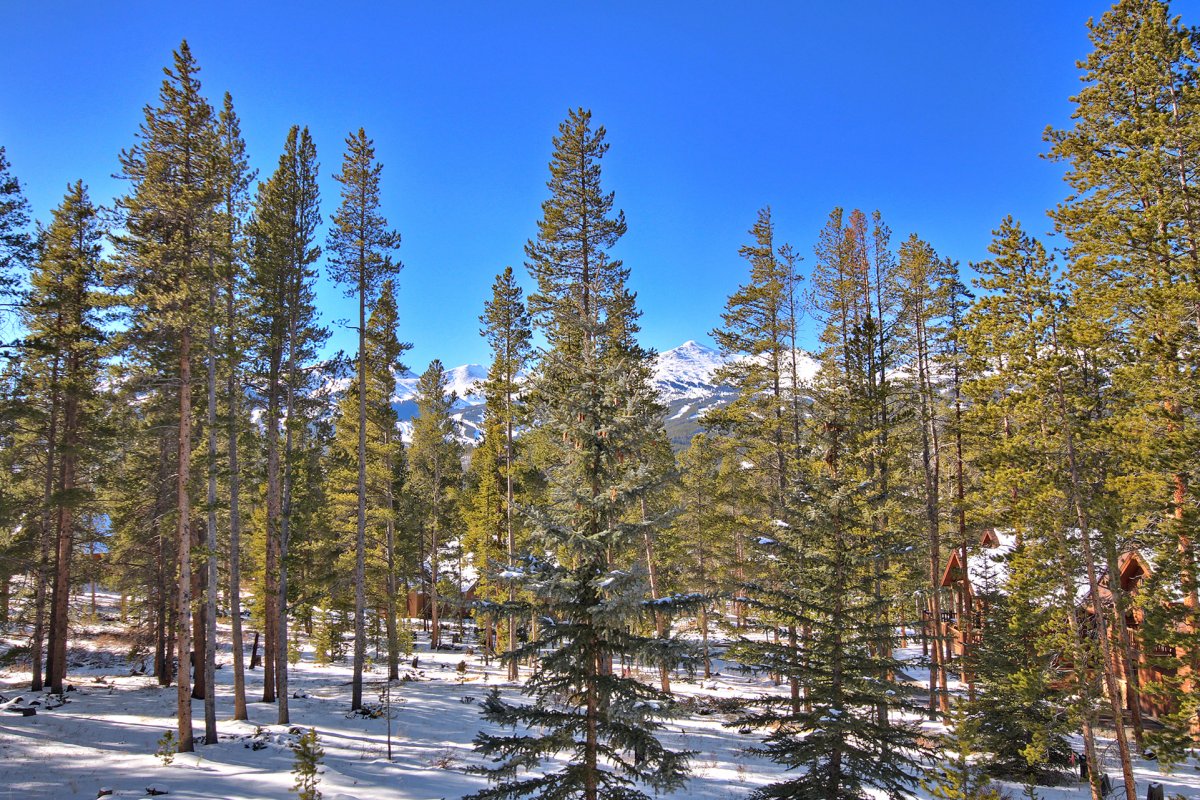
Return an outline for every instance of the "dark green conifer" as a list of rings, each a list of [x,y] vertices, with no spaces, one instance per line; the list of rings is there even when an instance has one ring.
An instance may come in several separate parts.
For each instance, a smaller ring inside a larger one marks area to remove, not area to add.
[[[18,282],[17,270],[26,264],[32,253],[33,241],[27,229],[30,221],[28,204],[23,195],[19,180],[9,172],[10,168],[4,148],[0,145],[0,308],[10,307]]]
[[[589,800],[646,798],[645,789],[672,790],[683,782],[688,754],[668,751],[655,736],[662,716],[669,711],[670,697],[612,667],[617,656],[652,665],[672,660],[675,648],[670,641],[637,633],[637,623],[649,618],[646,575],[633,564],[646,527],[658,523],[639,514],[639,501],[650,489],[646,463],[638,457],[653,434],[642,415],[646,352],[629,344],[637,311],[625,286],[629,270],[609,253],[625,231],[624,215],[614,211],[613,195],[601,189],[601,160],[607,149],[604,127],[592,129],[590,111],[572,110],[554,140],[550,182],[536,239],[526,245],[528,265],[539,286],[529,305],[547,344],[532,384],[531,415],[544,435],[547,502],[527,512],[538,552],[524,563],[520,584],[537,594],[535,604],[513,604],[540,615],[537,636],[508,657],[538,656],[537,665],[521,689],[530,703],[509,703],[494,692],[485,705],[484,718],[515,730],[510,734],[478,734],[475,746],[497,765],[483,770],[496,785],[472,795],[478,799],[535,796]],[[557,755],[567,763],[521,775]]]

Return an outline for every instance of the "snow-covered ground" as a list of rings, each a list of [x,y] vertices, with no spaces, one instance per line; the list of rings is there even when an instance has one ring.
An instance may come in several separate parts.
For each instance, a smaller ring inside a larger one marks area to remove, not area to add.
[[[41,704],[33,717],[0,712],[0,800],[95,799],[102,788],[111,789],[113,798],[143,798],[149,788],[168,791],[167,799],[276,800],[292,797],[294,756],[289,745],[302,729],[316,728],[325,754],[320,788],[327,800],[383,800],[456,798],[485,786],[485,779],[464,773],[463,767],[482,764],[471,748],[472,737],[483,727],[478,702],[496,684],[506,696],[519,694],[497,664],[487,665],[470,650],[429,652],[426,638],[417,634],[417,669],[406,661],[403,672],[408,679],[392,685],[392,757],[388,759],[388,719],[349,715],[351,671],[347,665],[316,666],[309,650],[290,672],[291,726],[276,726],[274,704],[250,703],[250,722],[232,722],[232,674],[227,639],[221,650],[216,674],[220,741],[215,745],[198,745],[194,754],[177,754],[169,765],[156,755],[163,733],[174,729],[175,687],[160,688],[152,677],[132,674],[114,623],[80,626],[80,641],[73,643],[67,704],[48,709],[46,696],[27,693],[28,671],[14,667],[0,673],[0,706]],[[718,659],[713,679],[676,677],[672,685],[679,696],[695,698],[691,713],[669,723],[664,737],[671,748],[696,750],[691,782],[670,797],[709,800],[739,798],[780,776],[781,767],[744,751],[759,738],[724,724],[735,718],[712,705],[711,701],[777,690],[765,676],[749,674]],[[1163,779],[1149,762],[1138,763],[1139,795],[1152,779],[1164,781],[1167,795],[1200,796],[1200,775],[1190,765]],[[368,704],[380,705],[384,673],[381,666],[369,671],[364,695]],[[1087,797],[1086,786],[1039,790],[1039,796],[1053,800]],[[248,672],[248,698],[261,697],[261,670]],[[197,740],[203,733],[203,703],[193,701]],[[116,599],[102,594],[101,604],[111,605]],[[1021,788],[1008,787],[1015,798]]]

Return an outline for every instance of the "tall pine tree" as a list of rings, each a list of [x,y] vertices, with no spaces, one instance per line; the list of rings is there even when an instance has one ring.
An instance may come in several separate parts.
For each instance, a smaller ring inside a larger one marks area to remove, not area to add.
[[[173,65],[165,69],[157,107],[147,105],[136,145],[121,154],[121,176],[132,183],[131,192],[117,202],[125,225],[116,237],[118,261],[117,279],[128,288],[127,302],[131,305],[134,339],[146,342],[156,337],[174,357],[169,379],[177,395],[175,446],[175,497],[173,507],[176,529],[178,591],[176,597],[179,750],[192,751],[191,680],[187,667],[192,660],[192,505],[191,462],[194,440],[193,382],[194,340],[202,320],[209,273],[211,218],[218,199],[213,178],[217,146],[212,109],[200,92],[199,68],[185,40],[174,55]]]
[[[391,257],[400,242],[400,235],[389,227],[379,210],[382,164],[376,163],[374,143],[361,128],[346,138],[347,149],[341,171],[333,177],[341,186],[341,203],[329,234],[330,268],[333,280],[345,286],[348,295],[358,297],[359,352],[357,358],[358,381],[361,386],[366,384],[366,309],[371,306],[383,280],[398,273],[401,265]],[[365,622],[365,604],[366,458],[366,392],[360,394],[359,416],[357,529],[355,543],[355,638],[351,709],[356,710],[362,708],[362,676],[366,653]]]
[[[601,161],[607,149],[604,127],[592,128],[590,112],[578,109],[560,125],[550,165],[549,198],[543,203],[537,238],[526,245],[527,265],[539,284],[529,307],[547,344],[535,376],[530,400],[532,417],[544,435],[547,503],[530,510],[530,524],[540,552],[526,561],[522,585],[537,592],[536,608],[541,620],[536,637],[506,657],[540,656],[522,690],[533,702],[510,704],[494,692],[485,704],[484,717],[507,727],[525,726],[527,732],[477,735],[476,748],[497,764],[484,772],[497,784],[474,795],[478,799],[535,796],[590,799],[646,797],[643,786],[662,791],[678,787],[685,777],[688,754],[668,751],[655,735],[670,698],[635,677],[614,672],[611,661],[619,656],[654,665],[671,658],[672,643],[636,632],[638,621],[648,617],[646,575],[633,564],[646,527],[659,523],[638,513],[639,501],[651,489],[646,464],[637,457],[653,434],[641,414],[644,351],[629,347],[626,338],[637,315],[625,286],[629,270],[609,253],[626,230],[624,216],[601,186]],[[557,755],[566,765],[523,776],[518,773]]]

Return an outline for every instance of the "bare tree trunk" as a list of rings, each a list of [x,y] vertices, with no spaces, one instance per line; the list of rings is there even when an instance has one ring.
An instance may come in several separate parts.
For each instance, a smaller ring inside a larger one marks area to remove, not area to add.
[[[430,588],[431,622],[430,645],[432,650],[436,650],[440,645],[440,618],[439,609],[440,601],[438,588],[439,572],[440,567],[439,552],[440,543],[439,538],[440,531],[437,516],[437,497],[439,493],[435,487],[435,497],[433,519],[430,534]]]
[[[363,674],[366,653],[365,604],[365,539],[366,517],[366,420],[367,416],[366,399],[366,256],[360,249],[358,290],[359,310],[359,347],[357,365],[359,394],[358,441],[357,521],[355,547],[355,602],[354,645],[351,711],[362,708]]]
[[[216,656],[217,532],[217,469],[216,350],[216,313],[217,287],[214,279],[209,286],[209,311],[207,353],[207,472],[206,557],[205,561],[206,585],[204,610],[205,622],[205,655],[204,690],[205,744],[215,744],[218,740],[216,720],[215,682]]]
[[[506,431],[505,454],[506,502],[506,526],[507,550],[509,569],[515,564],[516,551],[513,518],[514,490],[513,479],[513,405],[511,388],[513,376],[509,374],[506,386]],[[516,658],[511,655],[517,650],[516,616],[511,612],[508,617],[508,677],[511,682],[519,679],[519,666]],[[508,597],[510,603],[515,603],[516,596],[514,584],[510,579]]]
[[[206,617],[202,606],[198,609],[194,608],[192,618],[192,662],[194,673],[191,696],[193,700],[205,700],[207,664],[207,650]],[[205,574],[202,562],[193,560],[193,570],[191,576],[191,590],[194,606],[198,598],[203,600],[205,589]],[[191,548],[195,551],[203,547],[202,521],[197,518],[190,527],[192,539]]]
[[[191,571],[191,513],[189,487],[192,432],[191,425],[191,330],[185,325],[180,333],[179,435],[177,445],[177,515],[178,567],[178,591],[176,629],[178,666],[177,696],[178,752],[190,752],[194,750],[193,740],[189,661],[191,654],[190,630],[192,613]]]
[[[78,397],[75,388],[69,388],[63,400],[64,421],[62,457],[60,465],[59,491],[61,499],[58,505],[57,524],[57,553],[50,640],[54,644],[49,658],[51,692],[63,694],[66,665],[71,562],[74,540],[74,511],[70,495],[75,490],[78,441]],[[68,364],[68,380],[77,379],[79,354],[71,353]]]
[[[281,469],[279,447],[280,410],[279,405],[279,372],[278,361],[282,354],[277,350],[271,356],[274,363],[269,371],[268,384],[268,404],[265,425],[267,453],[267,481],[266,504],[267,527],[264,583],[263,656],[263,685],[262,702],[275,702],[277,698],[276,665],[278,622],[280,523],[282,512]]]
[[[392,478],[394,465],[388,448],[385,466],[388,477],[386,493],[387,519],[385,530],[385,551],[387,573],[385,582],[386,600],[386,623],[388,674],[388,681],[398,680],[399,649],[397,599],[397,586],[395,556],[395,500],[392,488]],[[389,431],[385,436],[388,444],[391,444]]]
[[[46,442],[47,448],[39,538],[40,551],[35,574],[35,609],[34,628],[31,644],[31,691],[40,691],[44,688],[43,669],[44,650],[46,643],[46,613],[47,589],[52,533],[51,503],[53,492],[59,406],[57,400],[58,371],[59,367],[57,353],[51,366],[51,403]],[[51,665],[47,665],[47,673],[52,672]],[[52,642],[49,650],[53,650]]]
[[[292,459],[295,404],[294,399],[294,388],[297,377],[293,350],[295,338],[289,348],[289,382],[287,390],[282,498],[278,573],[279,578],[276,617],[278,625],[275,659],[275,675],[277,687],[278,707],[277,724],[290,724],[290,713],[288,701],[288,652],[287,557],[290,541],[293,482]]]
[[[599,710],[597,692],[598,676],[603,673],[603,666],[599,661],[599,653],[589,666],[589,674],[586,679],[585,738],[584,767],[584,800],[598,800],[598,720]]]
[[[237,362],[235,338],[235,313],[233,281],[229,280],[226,294],[227,354],[228,358],[226,384],[228,411],[228,443],[230,538],[229,584],[234,681],[234,720],[248,720],[245,685],[244,642],[241,613],[240,570],[241,566],[240,517],[240,480],[238,454],[238,417],[241,405],[240,391],[237,380]]]

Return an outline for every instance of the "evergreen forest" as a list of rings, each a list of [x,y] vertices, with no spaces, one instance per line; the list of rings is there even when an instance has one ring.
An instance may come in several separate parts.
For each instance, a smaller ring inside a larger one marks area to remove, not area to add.
[[[232,723],[293,734],[299,797],[321,797],[319,763],[334,736],[310,713],[313,669],[344,678],[334,720],[386,720],[388,753],[442,657],[463,685],[479,670],[484,682],[454,710],[472,745],[444,759],[474,782],[382,796],[620,800],[690,794],[706,757],[676,735],[697,714],[774,772],[720,797],[986,800],[1059,791],[1132,800],[1147,791],[1143,770],[1193,772],[1200,727],[1200,33],[1159,0],[1121,0],[1092,22],[1069,126],[1046,128],[1042,155],[1065,173],[1048,243],[1030,232],[1044,221],[996,218],[987,260],[964,265],[917,232],[894,233],[880,211],[836,206],[806,240],[784,242],[768,200],[745,220],[744,245],[726,256],[739,277],[712,332],[721,360],[710,382],[723,393],[681,437],[671,435],[630,274],[642,268],[620,239],[651,220],[628,218],[604,171],[609,131],[587,108],[571,108],[547,137],[545,187],[522,264],[500,265],[477,323],[491,363],[470,391],[485,399],[478,430],[465,431],[443,361],[415,365],[414,413],[400,413],[395,395],[413,339],[437,338],[403,319],[402,226],[380,199],[389,176],[368,130],[350,129],[340,153],[319,153],[307,126],[278,131],[282,147],[269,169],[253,170],[233,97],[203,82],[202,57],[183,40],[166,61],[160,89],[112,165],[124,193],[102,204],[77,180],[47,218],[35,220],[23,193],[39,176],[17,174],[0,145],[0,709],[47,718],[91,680],[96,625],[112,631],[124,673],[142,678],[172,726],[159,745],[164,766],[223,744]],[[335,321],[318,305],[317,281],[330,280],[355,307],[351,320]],[[756,688],[733,694],[693,692],[733,674]],[[334,324],[353,330],[352,353],[331,350]],[[320,196],[322,161],[339,191]]]

